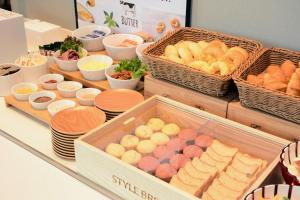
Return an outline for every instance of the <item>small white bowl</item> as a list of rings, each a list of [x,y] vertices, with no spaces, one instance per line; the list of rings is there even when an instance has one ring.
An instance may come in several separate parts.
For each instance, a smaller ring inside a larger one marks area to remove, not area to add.
[[[88,56],[80,59],[77,64],[78,67],[81,73],[85,79],[94,81],[97,80],[105,80],[105,68],[106,68],[110,67],[113,63],[113,59],[108,56],[104,55],[91,55],[93,56]],[[91,61],[99,61],[105,63],[107,66],[104,68],[96,70],[87,70],[83,68],[84,64]]]
[[[148,43],[143,43],[138,45],[136,49],[136,53],[139,59],[143,62],[143,51],[150,45],[154,43],[155,42],[146,42]]]
[[[137,86],[140,80],[140,78],[133,79],[127,80],[122,80],[116,79],[111,77],[111,75],[115,73],[114,69],[119,65],[112,65],[112,66],[108,68],[105,70],[105,74],[111,88],[114,89],[136,89]]]
[[[57,84],[63,81],[64,81],[64,77],[62,75],[58,74],[47,74],[45,75],[44,75],[39,78],[39,82],[42,86],[44,89],[49,90],[53,90],[57,89]],[[55,83],[45,83],[50,80],[54,80],[57,82]]]
[[[12,74],[3,76],[0,76],[0,96],[6,96],[10,94],[11,93],[11,89],[14,85],[23,81],[23,78],[21,70],[18,71]],[[0,66],[15,66],[20,67],[20,66],[10,63],[2,63],[4,64],[0,64]]]
[[[54,101],[56,97],[56,94],[54,92],[48,91],[42,91],[34,93],[29,96],[29,101],[33,108],[40,110],[46,109],[48,105]],[[33,101],[37,99],[38,98],[41,97],[49,97],[52,99],[46,102],[40,103],[38,103]]]
[[[16,61],[15,59],[15,64],[16,64],[21,68],[21,72],[23,77],[23,80],[26,82],[30,82],[37,83],[39,77],[45,74],[49,73],[48,62],[47,63],[48,59],[46,56],[41,55],[37,55],[35,56],[39,56],[43,59],[43,63],[38,65],[32,66],[23,66],[17,63],[18,59]]]
[[[128,39],[136,41],[138,45],[143,43],[143,38],[142,38],[139,36],[132,34],[113,34],[115,35],[110,35],[104,38],[103,40],[103,44],[108,54],[113,60],[118,60],[116,61],[123,60],[127,60],[135,58],[137,56],[136,53],[136,47],[138,46],[126,47],[117,47],[126,39]]]
[[[60,54],[60,50],[59,50],[54,53],[53,57],[55,61],[59,67],[61,69],[65,71],[76,71],[78,70],[77,63],[79,59],[77,60],[72,60],[68,61],[62,60],[58,58]],[[81,48],[83,52],[83,57],[87,56],[88,53],[86,49]]]
[[[60,111],[64,110],[65,109],[71,108],[76,106],[76,103],[74,101],[70,100],[62,99],[63,100],[58,100],[51,103],[47,106],[48,112],[49,112],[51,116],[53,116]]]
[[[77,29],[72,32],[72,36],[76,37],[76,38],[82,42],[84,48],[88,51],[97,51],[104,50],[104,47],[102,41],[104,37],[109,35],[110,33],[111,35],[111,29],[105,26],[94,25],[90,25],[88,26],[84,26]],[[105,36],[101,36],[96,38],[86,38],[88,39],[82,38],[82,36],[86,36],[87,34],[91,34],[94,30],[98,30],[104,32],[105,34]]]
[[[89,99],[91,98],[85,98],[82,96],[86,95],[91,94],[96,96],[102,92],[98,89],[94,88],[85,88],[78,90],[76,93],[76,98],[79,99],[79,103],[84,106],[93,106],[94,104],[94,99],[96,98]]]
[[[38,86],[36,84],[27,82],[21,82],[23,83],[19,83],[15,85],[11,88],[11,92],[16,99],[20,101],[28,101],[30,95],[38,90]],[[26,88],[24,87],[28,87],[32,89],[33,91],[32,93],[28,94],[18,94],[16,91],[16,90],[22,88]]]
[[[76,96],[76,92],[82,88],[84,86],[80,83],[75,81],[64,81],[60,83],[57,86],[57,88],[61,96],[69,98],[74,97]],[[65,87],[74,87],[74,89],[69,89]]]

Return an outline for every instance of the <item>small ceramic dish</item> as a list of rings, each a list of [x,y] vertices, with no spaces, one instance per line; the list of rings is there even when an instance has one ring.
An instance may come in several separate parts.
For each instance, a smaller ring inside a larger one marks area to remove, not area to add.
[[[71,108],[76,106],[76,103],[74,101],[70,100],[62,99],[63,100],[58,100],[53,102],[49,104],[47,108],[49,113],[50,113],[51,116],[53,116],[57,113],[65,109]]]
[[[11,92],[16,99],[20,101],[28,101],[30,95],[38,90],[38,86],[36,84],[27,82],[23,82],[15,85],[11,88]]]
[[[56,94],[54,92],[48,91],[39,91],[34,93],[29,96],[29,102],[35,110],[36,109],[41,110],[46,109],[48,105],[54,101],[56,97]]]
[[[92,106],[94,105],[95,97],[102,92],[98,89],[94,88],[84,88],[79,90],[76,93],[76,98],[79,99],[79,103],[84,106]]]
[[[39,78],[39,82],[44,89],[49,90],[53,90],[57,89],[57,84],[63,81],[64,81],[64,77],[62,75],[58,74],[48,74],[44,75]]]
[[[84,86],[80,83],[75,81],[64,81],[60,83],[57,86],[57,88],[61,96],[69,98],[74,97],[76,96],[76,92],[82,88]]]

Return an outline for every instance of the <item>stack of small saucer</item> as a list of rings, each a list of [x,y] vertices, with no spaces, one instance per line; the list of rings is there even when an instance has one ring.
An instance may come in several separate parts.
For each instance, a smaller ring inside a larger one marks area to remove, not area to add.
[[[96,96],[95,101],[95,106],[105,112],[107,121],[111,119],[128,110],[138,104],[144,101],[144,99],[143,95],[136,91],[127,89],[111,89],[113,90],[108,90],[103,92]]]
[[[73,108],[67,109],[59,112],[52,118],[50,124],[52,135],[52,144],[54,152],[59,156],[66,159],[75,159],[74,140],[81,136],[100,125],[104,123],[106,119],[105,113],[102,111],[94,107],[85,106],[81,106]]]

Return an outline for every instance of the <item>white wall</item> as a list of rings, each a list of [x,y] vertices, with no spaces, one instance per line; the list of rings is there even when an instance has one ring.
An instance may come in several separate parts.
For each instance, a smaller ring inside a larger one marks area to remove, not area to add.
[[[296,50],[300,50],[300,0],[193,0],[192,26],[205,28],[226,33],[245,36],[250,38],[260,40],[263,44],[280,47],[290,48]]]

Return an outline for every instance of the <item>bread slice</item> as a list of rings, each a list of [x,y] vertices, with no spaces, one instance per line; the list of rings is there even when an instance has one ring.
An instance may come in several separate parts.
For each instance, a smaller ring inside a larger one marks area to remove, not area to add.
[[[178,179],[182,181],[184,183],[188,185],[197,186],[195,187],[201,188],[206,182],[206,180],[200,179],[195,178],[189,175],[184,169],[180,169],[177,174],[178,175],[176,175]]]
[[[230,147],[224,144],[217,140],[214,140],[210,147],[218,154],[225,157],[232,157],[237,153],[238,149],[233,147]]]
[[[233,166],[236,170],[245,174],[249,177],[251,177],[255,175],[259,170],[260,172],[260,166],[258,165],[247,165],[242,162],[236,157],[235,157],[232,162],[232,168]]]
[[[223,195],[218,191],[212,187],[209,187],[207,191],[206,191],[209,195],[210,196],[211,196],[213,200],[233,200],[232,198],[228,197],[227,197]]]
[[[241,198],[242,193],[240,192],[234,191],[230,189],[225,186],[217,179],[215,179],[210,187],[212,187],[217,191],[224,196],[225,196],[232,199],[233,200],[239,200],[240,196]]]
[[[228,188],[234,191],[238,192],[243,193],[248,186],[248,184],[238,181],[232,178],[227,174],[225,172],[221,172],[219,177],[218,178],[220,182]]]
[[[193,195],[198,196],[199,196],[201,192],[198,187],[185,184],[181,181],[180,180],[177,176],[176,174],[175,176],[173,176],[170,182],[171,185],[175,186],[175,187],[184,191]]]
[[[219,170],[217,171],[222,171],[227,167],[228,163],[222,162],[218,162],[211,158],[208,154],[209,153],[204,152],[203,154],[202,152],[202,156],[201,154],[200,160],[208,164],[209,165],[214,166]]]
[[[206,173],[202,171],[200,171],[193,166],[191,161],[189,161],[189,163],[188,161],[183,169],[191,176],[195,178],[206,180],[209,180],[213,177],[208,173]]]
[[[265,166],[264,165],[264,160],[257,158],[255,158],[247,154],[243,154],[239,152],[236,154],[236,158],[240,160],[243,163],[247,165],[257,165],[261,167]]]
[[[251,177],[250,177],[245,174],[238,171],[230,165],[230,166],[227,167],[226,172],[230,177],[235,179],[236,180],[247,184],[251,184],[255,179],[256,177],[255,175]]]
[[[210,157],[219,162],[223,162],[230,163],[233,158],[234,157],[229,156],[225,157],[226,156],[222,156],[217,153],[212,149],[214,148],[209,148],[211,147],[207,148],[206,152]]]
[[[215,177],[216,173],[217,175],[218,169],[216,167],[209,165],[200,160],[199,158],[195,157],[194,157],[192,161],[192,165],[198,170],[203,172],[206,173],[210,174],[213,177]]]

